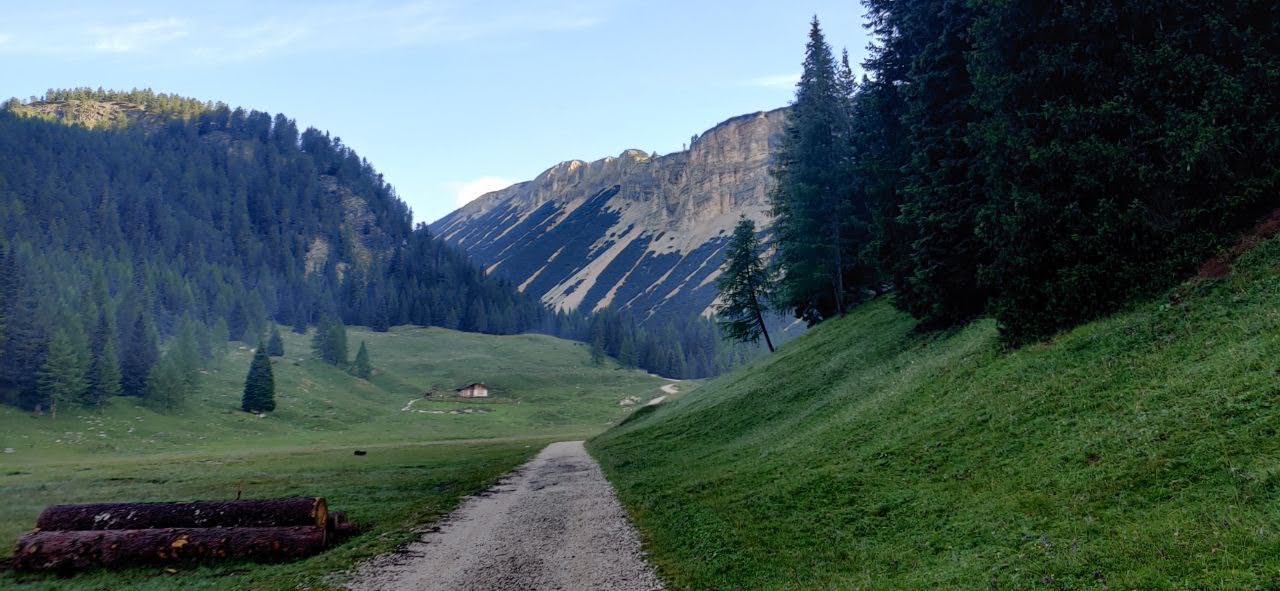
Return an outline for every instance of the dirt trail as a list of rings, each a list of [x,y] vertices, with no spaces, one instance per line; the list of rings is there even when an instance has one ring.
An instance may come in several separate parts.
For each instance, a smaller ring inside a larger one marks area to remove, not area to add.
[[[442,525],[398,553],[379,557],[359,568],[348,587],[354,591],[499,590],[594,590],[645,591],[662,590],[662,584],[644,560],[639,539],[596,462],[587,454],[581,441],[552,443],[529,462],[512,472],[494,489],[466,501]]]

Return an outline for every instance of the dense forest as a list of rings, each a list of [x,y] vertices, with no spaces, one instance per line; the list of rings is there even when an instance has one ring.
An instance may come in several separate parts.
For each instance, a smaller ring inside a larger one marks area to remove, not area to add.
[[[49,92],[44,98],[8,101],[0,112],[0,400],[26,408],[52,410],[58,402],[94,405],[113,395],[143,396],[163,407],[176,405],[184,388],[198,378],[198,367],[234,339],[256,345],[276,322],[302,332],[322,322],[367,325],[378,331],[406,323],[494,334],[541,332],[594,343],[628,365],[675,377],[703,377],[723,369],[734,356],[708,322],[677,323],[643,332],[622,316],[555,313],[502,280],[488,277],[462,254],[430,235],[425,225],[413,226],[411,212],[380,174],[339,139],[314,129],[299,130],[289,118],[146,91],[120,92],[80,89]],[[666,342],[681,343],[674,357]]]
[[[983,314],[995,316],[1004,338],[1012,344],[1043,338],[1177,281],[1280,203],[1280,4],[1259,1],[1197,2],[998,2],[866,0],[874,41],[860,81],[847,60],[836,58],[815,18],[792,113],[774,172],[778,280],[772,303],[813,324],[885,291],[926,328],[955,326]]]

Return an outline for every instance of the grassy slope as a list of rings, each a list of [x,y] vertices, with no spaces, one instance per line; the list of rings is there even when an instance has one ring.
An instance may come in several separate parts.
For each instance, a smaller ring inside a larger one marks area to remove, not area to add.
[[[262,419],[237,410],[250,351],[236,348],[210,371],[178,412],[160,414],[127,399],[114,400],[100,412],[65,413],[55,420],[0,407],[0,447],[15,450],[0,455],[0,557],[11,551],[11,541],[32,525],[40,509],[49,503],[103,500],[173,500],[232,497],[241,482],[246,497],[317,495],[375,529],[341,548],[309,560],[282,566],[240,565],[183,570],[178,582],[154,569],[88,575],[65,580],[48,577],[0,577],[0,588],[19,581],[32,588],[150,588],[287,589],[313,585],[357,558],[388,549],[405,540],[410,528],[440,516],[465,495],[479,490],[553,440],[591,436],[626,413],[617,402],[626,396],[655,397],[663,381],[638,372],[591,366],[584,346],[540,335],[499,337],[430,329],[399,328],[383,334],[351,329],[352,350],[367,339],[376,374],[368,383],[310,358],[306,337],[286,334],[286,357],[275,361],[278,411]],[[494,398],[485,401],[421,400],[421,394],[434,385],[446,389],[472,381],[486,381],[494,390]],[[351,454],[356,448],[370,451],[364,458]],[[401,410],[414,398],[413,412]],[[449,414],[466,409],[485,412]]]
[[[596,438],[591,447],[637,520],[660,570],[681,589],[810,589],[1043,588],[1243,589],[1280,587],[1280,241],[1273,240],[1247,255],[1227,279],[1186,285],[1126,313],[1081,327],[1044,344],[1003,352],[989,320],[948,335],[915,336],[911,321],[879,300],[784,347],[775,357],[705,385],[684,398]]]

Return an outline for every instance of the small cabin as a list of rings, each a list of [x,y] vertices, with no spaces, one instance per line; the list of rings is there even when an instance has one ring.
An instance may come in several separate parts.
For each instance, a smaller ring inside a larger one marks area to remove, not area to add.
[[[459,397],[466,398],[472,398],[489,397],[489,390],[485,384],[481,383],[472,383],[457,390]]]

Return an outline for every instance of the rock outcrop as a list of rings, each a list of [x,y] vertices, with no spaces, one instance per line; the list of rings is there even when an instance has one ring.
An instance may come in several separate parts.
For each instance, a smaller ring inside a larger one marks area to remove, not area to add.
[[[464,250],[491,272],[513,279],[523,291],[540,295],[544,302],[562,309],[594,310],[610,306],[630,310],[642,319],[661,318],[676,319],[708,311],[716,298],[715,281],[731,229],[742,214],[754,220],[762,231],[769,227],[770,156],[780,138],[786,111],[782,109],[730,118],[695,139],[686,151],[656,157],[635,149],[591,163],[576,160],[560,163],[533,179],[483,196],[431,225],[434,233]]]

